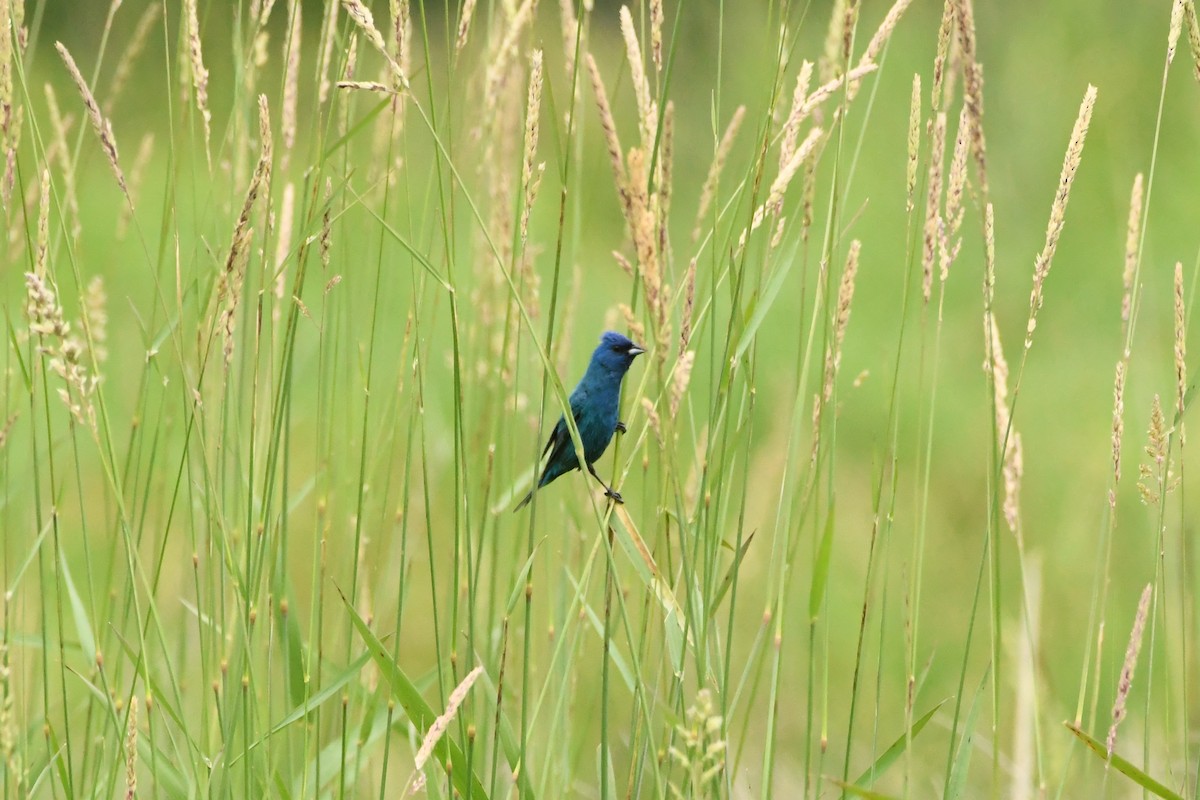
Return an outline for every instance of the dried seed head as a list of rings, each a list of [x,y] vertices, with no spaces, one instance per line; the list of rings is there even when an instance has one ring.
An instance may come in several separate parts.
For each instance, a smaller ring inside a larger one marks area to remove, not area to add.
[[[697,262],[696,258],[691,258],[684,282],[684,305],[681,322],[680,343],[680,354],[686,351],[691,337],[694,309],[696,278],[696,270]]]
[[[1177,382],[1176,411],[1176,417],[1180,420],[1179,424],[1182,438],[1182,418],[1185,408],[1185,400],[1187,391],[1186,354],[1186,322],[1183,271],[1182,262],[1176,262],[1174,276],[1174,358]]]
[[[137,719],[138,700],[135,694],[130,699],[128,714],[127,733],[125,744],[126,756],[126,791],[125,796],[126,800],[134,800],[137,794],[137,736],[138,732]]]
[[[504,94],[503,89],[510,73],[510,67],[517,55],[520,36],[532,19],[533,11],[533,0],[526,0],[515,12],[507,12],[508,22],[504,35],[494,50],[486,68],[484,106],[482,119],[489,123],[497,117],[497,105]]]
[[[646,414],[649,425],[660,445],[664,444],[664,438],[660,418],[652,401],[646,397],[641,397],[640,402]]]
[[[291,245],[293,225],[295,213],[295,184],[289,180],[284,187],[278,220],[275,255],[271,267],[275,274],[274,293],[276,298],[281,300],[284,294],[285,278],[285,268]],[[278,303],[273,313],[277,314],[279,310]]]
[[[13,33],[17,27],[12,24],[11,13],[14,5],[23,6],[23,3],[0,2],[0,152],[6,152],[11,149],[11,140],[14,118],[13,76],[12,71],[13,52],[12,51]]]
[[[107,336],[107,297],[102,276],[96,275],[89,281],[84,295],[82,307],[82,323],[94,363],[97,368],[107,360],[108,353],[106,348]]]
[[[362,0],[342,0],[342,6],[370,43],[384,59],[388,66],[397,86],[408,89],[408,80],[400,65],[391,54],[381,34],[375,26],[372,14]]]
[[[648,154],[653,146],[658,126],[657,107],[652,97],[639,43],[637,37],[631,13],[627,5],[620,8],[620,24],[631,72],[631,77],[638,105],[642,147]]]
[[[204,132],[205,149],[211,167],[210,142],[211,138],[211,114],[208,107],[208,82],[209,74],[204,65],[202,51],[197,6],[197,0],[184,0],[189,48],[190,69],[195,102],[202,119]]]
[[[1116,498],[1115,491],[1121,476],[1121,463],[1120,458],[1123,433],[1124,394],[1126,370],[1126,363],[1123,358],[1116,363],[1113,394],[1114,398],[1111,439],[1112,447],[1113,487],[1109,494],[1110,509],[1115,511]]]
[[[669,401],[670,412],[672,419],[676,418],[683,398],[686,393],[694,363],[695,351],[689,350],[682,354],[676,366]]]
[[[613,169],[615,182],[622,208],[628,219],[629,197],[628,182],[626,177],[621,145],[603,81],[593,56],[588,52],[586,59],[599,113],[602,130],[604,134],[610,159]]]
[[[1171,466],[1169,460],[1169,436],[1172,431],[1168,428],[1159,396],[1155,393],[1152,404],[1151,416],[1148,432],[1148,443],[1144,451],[1150,462],[1139,465],[1139,479],[1138,488],[1141,500],[1146,505],[1151,506],[1156,505],[1164,494],[1174,488]]]
[[[873,63],[867,63],[856,66],[845,75],[837,76],[821,85],[807,97],[801,109],[802,119],[810,114],[843,85],[847,81],[853,84],[879,67]]]
[[[702,224],[716,193],[721,172],[745,116],[746,108],[743,104],[736,109],[717,147],[711,164],[700,194],[700,198],[692,237],[693,241],[698,240]]]
[[[44,279],[47,274],[47,266],[49,239],[49,206],[51,189],[49,169],[42,169],[40,184],[40,196],[36,248],[34,273],[39,277]]]
[[[621,302],[618,307],[626,327],[630,331],[632,339],[639,342],[646,342],[645,330],[644,326],[634,313],[631,307]]]
[[[986,147],[983,122],[983,69],[976,57],[975,29],[972,5],[972,0],[955,0],[956,5],[954,16],[958,24],[958,40],[961,56],[964,84],[964,102],[971,120],[971,148],[977,162],[978,180],[981,193],[986,199],[988,193],[988,184],[986,164]]]
[[[322,226],[319,243],[320,256],[323,270],[328,270],[331,257],[332,184],[331,179],[326,178],[325,187],[325,208],[322,218]]]
[[[777,211],[782,203],[783,197],[788,187],[803,163],[813,153],[822,134],[822,130],[818,128],[813,128],[789,160],[783,167],[771,185],[764,208],[769,211]]]
[[[72,120],[63,117],[58,104],[56,93],[50,83],[45,83],[44,90],[50,122],[50,128],[52,139],[47,154],[47,161],[58,161],[64,190],[63,197],[72,238],[77,238],[81,231],[79,209],[72,152],[67,142],[67,132]],[[121,212],[122,217],[128,212],[127,207],[122,207]],[[118,217],[118,231],[120,231],[120,217]]]
[[[946,68],[951,40],[951,35],[955,27],[955,0],[945,0],[943,7],[943,13],[939,29],[936,54],[934,65],[931,98],[933,109],[938,111],[944,103],[942,98]]]
[[[793,93],[791,109],[784,123],[781,141],[779,167],[781,171],[794,154],[798,138],[799,130],[804,118],[804,109],[812,76],[813,66],[812,62],[806,60],[801,63]]]
[[[284,91],[281,113],[281,135],[286,169],[286,159],[294,144],[297,124],[298,81],[302,43],[302,4],[297,0],[293,0],[289,5],[289,29],[290,33],[285,42],[285,64]]]
[[[253,231],[249,223],[258,196],[270,182],[273,147],[268,103],[265,95],[259,95],[260,158],[247,190],[241,211],[235,225],[230,248],[222,274],[218,280],[217,305],[224,305],[219,326],[223,333],[225,366],[228,368],[233,352],[233,335],[237,308],[240,301],[241,289]]]
[[[1128,218],[1123,277],[1123,293],[1121,315],[1123,330],[1127,337],[1132,310],[1134,284],[1137,268],[1143,198],[1143,175],[1139,172],[1135,177],[1131,192],[1130,207]]]
[[[868,44],[860,60],[860,64],[877,62],[878,58],[900,19],[910,4],[912,0],[897,0],[893,5]]]
[[[331,83],[329,75],[333,59],[335,38],[337,31],[337,12],[340,5],[335,2],[325,3],[325,16],[322,23],[322,36],[319,53],[319,60],[318,73],[319,77],[318,98],[318,105],[324,105],[327,100]]]
[[[993,305],[995,281],[995,246],[994,211],[992,203],[987,203],[985,210],[985,221],[984,225],[985,243],[985,270],[984,289],[985,309],[991,309]]]
[[[1187,4],[1186,0],[1174,0],[1171,14],[1168,41],[1167,59],[1169,65],[1173,60],[1174,56],[1182,29],[1184,18],[1184,9]]]
[[[1025,342],[1026,350],[1031,346],[1033,333],[1036,326],[1036,317],[1043,301],[1043,289],[1065,220],[1065,213],[1073,180],[1079,165],[1097,93],[1094,86],[1089,85],[1083,99],[1066,154],[1046,233],[1046,242],[1035,263],[1034,283],[1030,303],[1030,309]]]
[[[821,399],[822,404],[827,404],[832,398],[835,379],[839,370],[842,353],[842,346],[849,321],[861,246],[859,240],[853,240],[850,245],[844,270],[840,281],[837,304],[834,317],[831,341],[826,350],[825,369]]]
[[[575,58],[577,49],[582,50],[584,46],[583,38],[584,30],[580,25],[574,11],[574,0],[559,0],[561,34],[566,65],[566,73],[571,79],[573,86],[576,65]],[[577,39],[579,40],[577,48]]]
[[[945,206],[945,219],[951,236],[955,235],[961,226],[964,214],[962,202],[967,176],[966,166],[971,120],[967,107],[964,105],[960,112],[956,137],[948,178]]]
[[[474,9],[476,4],[476,0],[465,0],[460,16],[456,39],[455,50],[456,54],[460,52],[467,45]]]
[[[540,107],[543,78],[543,55],[541,49],[533,51],[527,101],[522,182],[525,190],[520,226],[522,248],[528,239],[528,224],[530,212],[536,196],[542,170],[540,165],[534,166],[538,146]]]
[[[830,18],[823,48],[823,54],[819,61],[820,74],[822,81],[832,80],[843,69],[843,41],[852,35],[852,23],[854,19],[852,5],[846,0],[835,0],[830,10]]]
[[[134,65],[144,48],[157,20],[161,7],[156,3],[150,3],[145,8],[125,49],[122,53],[115,69],[104,108],[106,115],[112,115],[114,107],[129,79]]]
[[[673,101],[668,101],[664,110],[662,125],[662,134],[658,169],[659,173],[657,184],[659,199],[660,224],[659,229],[660,251],[666,251],[666,222],[670,209],[673,176],[675,111]]]
[[[70,326],[65,319],[53,288],[46,282],[44,277],[33,273],[26,273],[27,294],[28,292],[26,310],[30,325],[30,332],[41,337],[49,337],[62,340],[70,336]]]
[[[915,208],[914,201],[920,149],[921,88],[920,73],[914,73],[913,78],[907,144],[907,169],[906,173],[907,197],[906,209],[910,214]]]
[[[662,31],[664,19],[663,4],[662,0],[650,0],[652,57],[657,71],[661,73],[663,64],[663,46]]]
[[[1003,507],[1006,523],[1015,535],[1019,530],[1019,501],[1023,462],[1021,437],[1013,425],[1007,400],[1009,368],[1005,359],[996,322],[990,310],[986,310],[984,315],[985,343],[986,354],[984,368],[992,383],[997,444],[1001,454],[1005,495]]]
[[[414,773],[410,781],[414,794],[424,786],[424,777],[421,772],[436,746],[454,719],[458,710],[467,697],[471,688],[483,672],[483,666],[477,666],[469,672],[452,692],[448,700],[446,710],[435,719],[427,732],[414,760]]]
[[[612,254],[620,267],[625,274],[630,277],[633,277],[634,273],[634,269],[626,257],[618,251],[613,250]]]
[[[96,418],[91,399],[99,380],[90,375],[82,362],[84,347],[71,333],[70,325],[65,321],[62,308],[53,289],[47,281],[34,273],[26,273],[27,299],[26,310],[30,323],[30,332],[39,337],[39,352],[48,357],[48,368],[64,380],[65,388],[58,388],[58,394],[70,412],[74,421],[88,426],[96,434]]]
[[[784,194],[798,171],[813,154],[820,142],[823,131],[819,128],[813,128],[792,157],[772,183],[766,201],[755,210],[750,226],[740,234],[737,250],[738,254],[742,251],[751,232],[761,226],[769,213],[778,215],[781,211]]]
[[[403,73],[407,75],[411,73],[412,45],[412,31],[410,7],[409,0],[389,0],[389,5],[392,21],[393,42],[395,49],[395,59],[399,64]]]
[[[128,195],[125,177],[119,165],[117,146],[110,121],[104,118],[92,93],[69,52],[61,42],[56,42],[56,47],[83,99],[89,120],[99,140],[122,193]]]
[[[1108,756],[1111,760],[1115,747],[1118,727],[1126,714],[1126,703],[1131,690],[1136,665],[1142,642],[1146,622],[1149,615],[1150,602],[1152,595],[1152,584],[1147,584],[1142,592],[1126,652],[1118,686],[1118,690],[1112,713],[1113,720],[1108,733],[1106,744]]]
[[[939,112],[930,128],[931,143],[927,185],[926,215],[924,228],[923,271],[922,289],[924,301],[928,303],[931,297],[936,251],[941,229],[940,205],[941,201],[943,167],[945,146],[946,118],[945,112]]]
[[[896,0],[867,45],[859,61],[860,66],[876,63],[884,48],[900,19],[911,3],[911,0]],[[849,95],[852,100],[858,89],[858,81],[852,81],[849,86]]]
[[[1185,20],[1187,28],[1189,46],[1193,57],[1194,75],[1197,81],[1200,82],[1200,22],[1197,18],[1197,14],[1194,0],[1190,0],[1185,3]]]

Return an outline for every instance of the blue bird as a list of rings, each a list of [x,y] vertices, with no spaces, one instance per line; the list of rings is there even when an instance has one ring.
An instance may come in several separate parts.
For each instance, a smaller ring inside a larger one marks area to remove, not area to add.
[[[636,356],[646,351],[623,335],[611,331],[603,334],[599,345],[594,352],[585,375],[570,395],[569,403],[584,449],[584,462],[589,473],[605,486],[606,495],[619,503],[623,502],[620,495],[600,479],[593,465],[604,453],[616,431],[625,432],[625,425],[618,419],[621,383]],[[564,474],[581,467],[565,417],[560,417],[541,455],[550,454],[537,485],[513,510],[519,510],[531,501],[534,492]]]

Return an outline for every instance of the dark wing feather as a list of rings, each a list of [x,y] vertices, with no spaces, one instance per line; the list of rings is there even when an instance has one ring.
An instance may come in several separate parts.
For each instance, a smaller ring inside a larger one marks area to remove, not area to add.
[[[552,463],[561,456],[571,441],[570,430],[566,423],[564,418],[560,417],[543,451],[543,456],[550,451],[550,457],[547,464]],[[573,416],[578,429],[582,414],[582,410],[575,410]]]
[[[543,451],[543,457],[549,451],[550,456],[543,471],[543,477],[547,468],[561,458],[566,449],[571,442],[570,430],[566,423],[564,418],[560,416],[549,438]],[[569,399],[573,417],[578,430],[584,410],[586,395],[577,388]]]

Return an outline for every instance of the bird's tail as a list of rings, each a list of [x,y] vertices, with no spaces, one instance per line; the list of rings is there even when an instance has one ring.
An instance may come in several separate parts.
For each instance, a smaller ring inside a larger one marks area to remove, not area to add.
[[[531,502],[533,495],[536,490],[536,488],[530,491],[517,505],[514,509],[514,513],[519,512],[520,510]]]

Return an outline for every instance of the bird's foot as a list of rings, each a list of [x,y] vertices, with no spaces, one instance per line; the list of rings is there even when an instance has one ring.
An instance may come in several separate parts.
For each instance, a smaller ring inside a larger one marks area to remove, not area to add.
[[[622,434],[627,433],[627,428],[624,422],[618,421],[615,428],[615,431]]]
[[[615,503],[620,504],[624,504],[623,498],[620,493],[610,488],[606,488],[605,496],[611,498]]]

